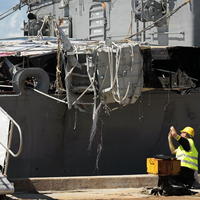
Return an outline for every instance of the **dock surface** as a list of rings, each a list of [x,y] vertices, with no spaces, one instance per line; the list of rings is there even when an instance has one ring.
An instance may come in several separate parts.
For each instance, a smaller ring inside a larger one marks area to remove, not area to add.
[[[7,198],[11,200],[22,199],[22,200],[45,199],[50,200],[48,199],[67,200],[145,200],[143,199],[150,200],[193,200],[200,200],[200,189],[198,194],[191,196],[167,196],[169,197],[161,196],[154,196],[142,193],[144,192],[144,188],[118,188],[116,189],[97,189],[75,190],[59,192],[53,191],[46,192],[42,192],[37,194],[25,193],[15,193],[11,195],[7,195]]]
[[[125,176],[96,176],[74,177],[64,177],[32,178],[20,179],[12,180],[15,186],[15,193],[13,194],[6,195],[6,199],[12,200],[19,199],[26,200],[41,199],[74,200],[141,200],[145,199],[150,200],[188,200],[192,199],[196,200],[200,199],[200,190],[192,190],[198,193],[191,196],[153,196],[149,194],[151,188],[156,187],[158,179],[156,175],[129,175]]]

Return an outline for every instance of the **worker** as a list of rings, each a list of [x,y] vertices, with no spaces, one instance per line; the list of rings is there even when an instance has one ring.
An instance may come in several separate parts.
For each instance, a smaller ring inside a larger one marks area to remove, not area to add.
[[[195,133],[193,128],[191,127],[186,127],[182,130],[179,132],[181,132],[180,136],[179,133],[178,135],[176,129],[172,126],[171,125],[170,130],[168,136],[169,147],[172,154],[175,154],[177,159],[181,161],[181,170],[179,174],[175,179],[182,183],[189,188],[193,187],[196,184],[194,175],[195,171],[198,171],[198,152],[195,146],[194,139],[194,135]],[[176,149],[172,141],[172,137],[173,138],[177,141],[179,145]]]

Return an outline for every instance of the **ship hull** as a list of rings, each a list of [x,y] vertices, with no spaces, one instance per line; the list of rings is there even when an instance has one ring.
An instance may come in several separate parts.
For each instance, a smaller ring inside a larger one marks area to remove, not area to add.
[[[111,112],[110,116],[106,115],[103,116],[103,130],[100,138],[98,130],[93,143],[92,148],[88,151],[89,140],[92,123],[91,114],[68,109],[66,105],[36,93],[29,91],[20,96],[0,96],[0,105],[20,124],[23,134],[24,145],[22,153],[18,159],[10,158],[8,176],[13,178],[20,177],[71,176],[94,175],[108,175],[137,174],[146,173],[146,158],[154,156],[158,154],[170,155],[168,147],[167,138],[169,127],[173,124],[178,130],[188,125],[194,127],[197,133],[195,137],[196,144],[198,151],[200,138],[198,134],[200,127],[199,123],[200,119],[200,109],[199,105],[200,93],[197,92],[185,95],[181,95],[176,92],[170,91],[153,91],[143,92],[139,100],[135,103]],[[12,145],[13,150],[18,149],[18,139],[15,135]],[[98,143],[102,143],[102,149],[100,157],[97,156]],[[96,165],[97,158],[99,158],[98,163],[98,170]],[[114,107],[118,105],[110,105]]]

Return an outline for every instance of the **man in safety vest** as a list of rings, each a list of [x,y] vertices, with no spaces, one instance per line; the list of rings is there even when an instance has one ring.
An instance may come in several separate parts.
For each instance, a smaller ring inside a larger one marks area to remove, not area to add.
[[[195,146],[194,141],[194,129],[191,127],[186,127],[182,130],[179,132],[181,132],[180,136],[179,133],[178,135],[176,129],[172,126],[171,125],[168,137],[169,147],[172,154],[175,154],[177,159],[181,161],[181,171],[178,177],[178,181],[182,182],[184,184],[189,187],[192,187],[195,182],[194,173],[196,171],[198,171],[198,152]],[[178,149],[177,147],[176,149],[172,141],[172,137],[173,138],[179,143]]]

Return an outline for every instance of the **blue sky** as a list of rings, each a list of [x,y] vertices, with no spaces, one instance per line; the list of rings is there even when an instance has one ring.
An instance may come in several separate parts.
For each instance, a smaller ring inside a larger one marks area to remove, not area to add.
[[[23,25],[24,18],[27,22],[26,15],[27,7],[25,6],[20,10],[16,11],[16,12],[0,21],[0,38],[4,38],[13,37],[23,36],[23,31],[20,29],[24,26]],[[17,0],[0,0],[0,14],[1,14],[14,6],[21,1]]]

